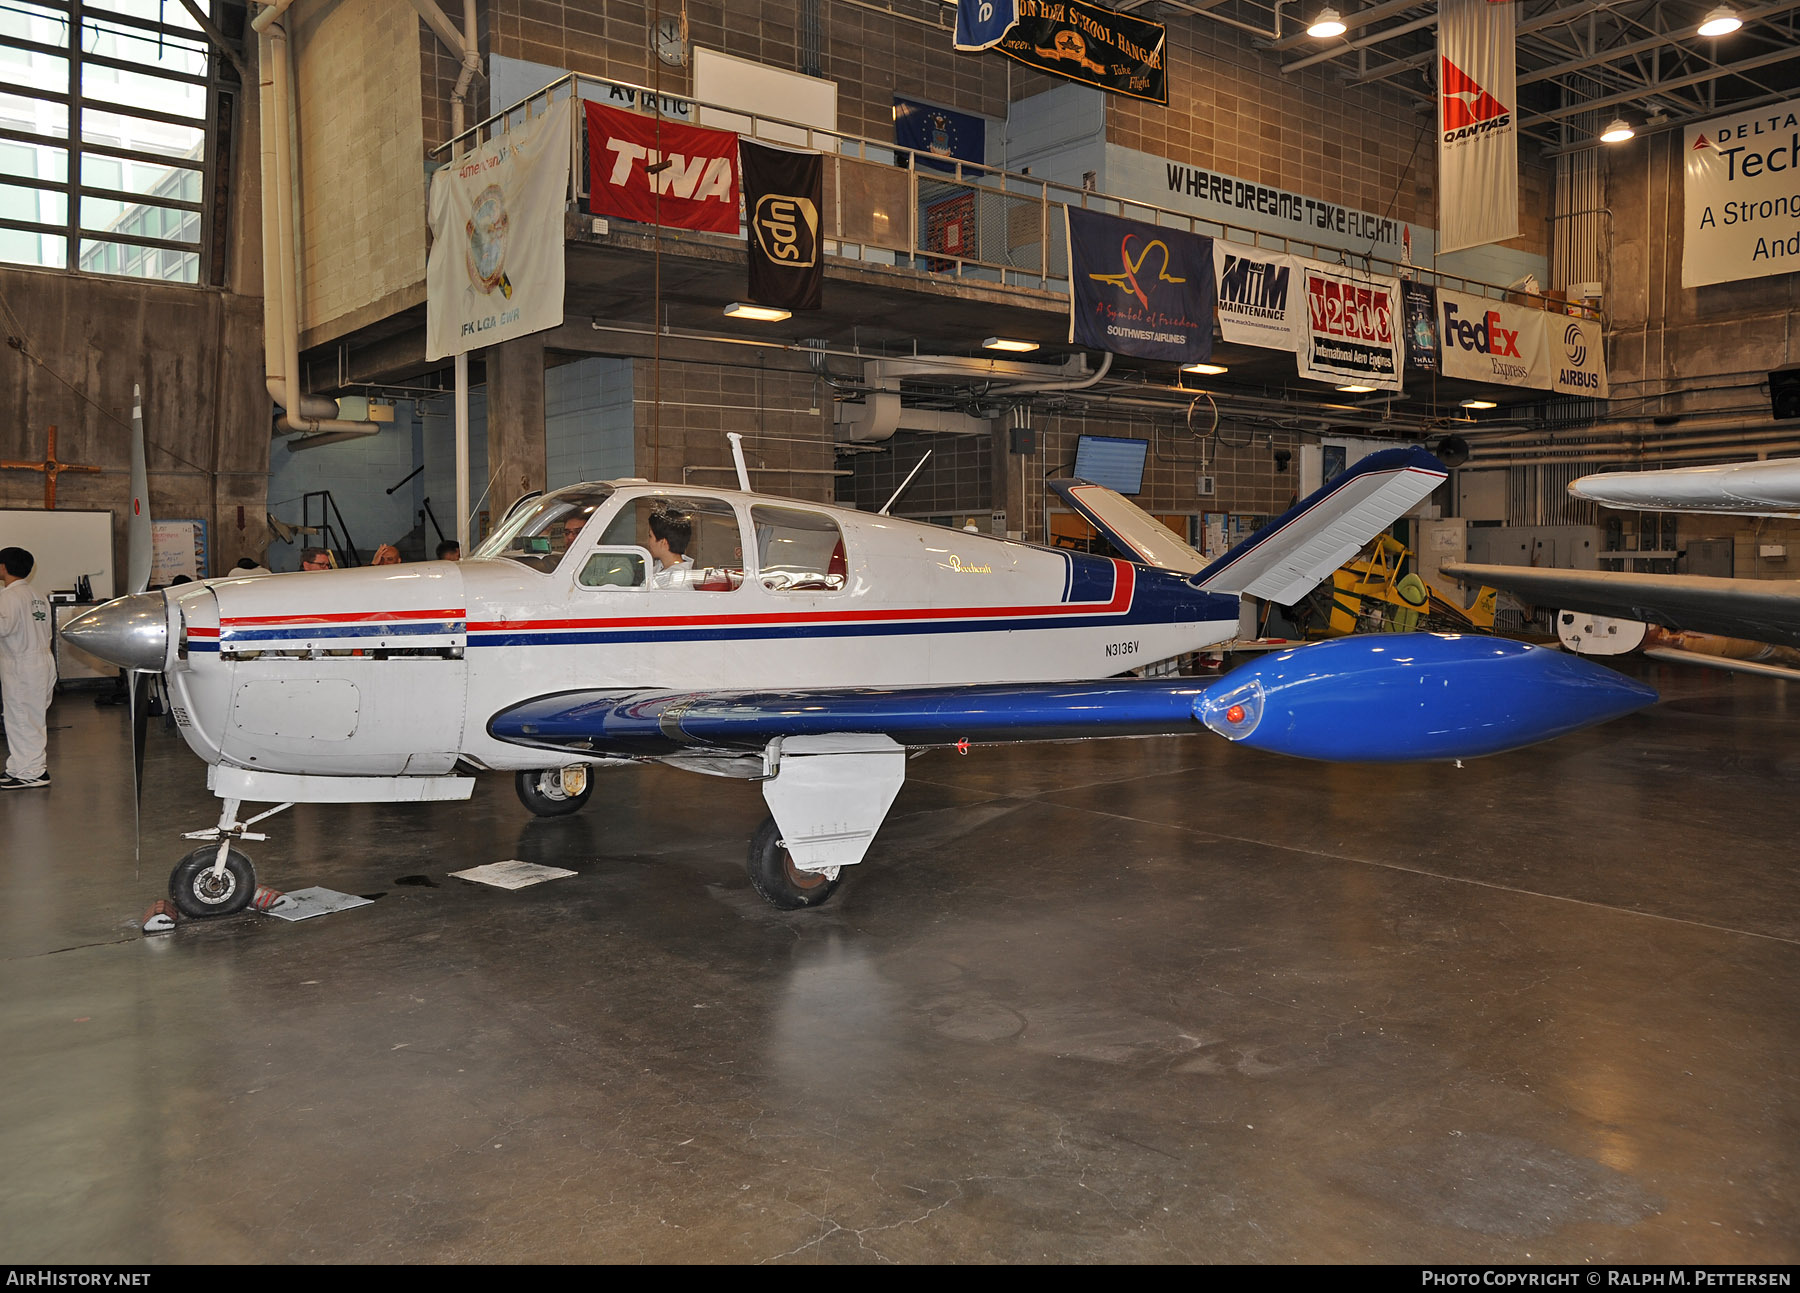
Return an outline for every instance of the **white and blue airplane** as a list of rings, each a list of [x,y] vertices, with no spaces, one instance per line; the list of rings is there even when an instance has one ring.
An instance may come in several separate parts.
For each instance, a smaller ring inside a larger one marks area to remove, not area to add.
[[[171,876],[171,896],[186,915],[229,914],[250,902],[256,873],[237,845],[257,822],[295,803],[467,799],[480,771],[512,771],[525,806],[544,816],[579,810],[603,766],[640,759],[759,783],[771,815],[750,841],[749,874],[759,894],[781,909],[819,905],[867,850],[902,784],[909,750],[1001,742],[1200,731],[1295,756],[1343,760],[1457,759],[1518,747],[1631,711],[1656,699],[1650,689],[1594,663],[1507,641],[1417,634],[1340,639],[1266,656],[1219,679],[1120,677],[1137,667],[1213,647],[1237,637],[1243,596],[1292,603],[1443,481],[1445,469],[1419,448],[1372,455],[1211,564],[1123,497],[1098,486],[1065,482],[1061,493],[1131,560],[1056,550],[811,502],[634,480],[578,485],[522,500],[467,561],[220,579],[115,599],[65,626],[71,643],[128,669],[162,674],[180,733],[204,762],[222,813]],[[691,517],[690,565],[661,571],[649,548],[651,512],[673,507]],[[278,805],[240,822],[244,803]]]

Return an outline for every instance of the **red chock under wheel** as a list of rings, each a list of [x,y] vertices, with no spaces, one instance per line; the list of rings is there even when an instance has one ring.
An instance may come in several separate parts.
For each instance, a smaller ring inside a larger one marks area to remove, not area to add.
[[[166,932],[173,929],[179,917],[178,910],[169,899],[158,899],[147,908],[140,921],[143,932],[150,933]]]

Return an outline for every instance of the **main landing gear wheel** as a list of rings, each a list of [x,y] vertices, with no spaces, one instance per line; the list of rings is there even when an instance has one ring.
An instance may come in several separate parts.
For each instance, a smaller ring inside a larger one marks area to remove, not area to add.
[[[787,849],[781,846],[779,829],[773,817],[766,819],[752,838],[749,849],[747,867],[752,886],[763,899],[778,909],[789,910],[816,907],[824,903],[835,893],[843,876],[802,870],[795,866]]]
[[[172,872],[169,885],[170,897],[183,915],[192,918],[228,915],[242,910],[251,902],[256,885],[254,868],[249,858],[234,848],[227,850],[225,868],[222,874],[212,874],[218,855],[217,843],[196,848]]]
[[[592,793],[593,779],[587,765],[574,765],[566,768],[521,771],[516,774],[515,783],[517,793],[524,806],[538,817],[551,817],[573,814],[583,807]]]

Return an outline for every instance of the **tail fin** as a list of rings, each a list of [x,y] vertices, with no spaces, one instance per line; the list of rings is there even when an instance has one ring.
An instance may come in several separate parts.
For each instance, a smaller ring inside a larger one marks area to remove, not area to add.
[[[1413,447],[1372,453],[1244,541],[1189,580],[1203,591],[1254,596],[1283,605],[1293,604],[1447,479],[1448,470],[1424,449]]]

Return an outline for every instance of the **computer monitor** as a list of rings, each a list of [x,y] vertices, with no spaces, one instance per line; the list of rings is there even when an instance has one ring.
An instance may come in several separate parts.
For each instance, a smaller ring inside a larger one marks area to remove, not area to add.
[[[1141,491],[1148,443],[1144,440],[1129,438],[1081,435],[1078,441],[1077,454],[1073,474],[1076,478],[1105,486],[1125,495],[1136,495]]]

